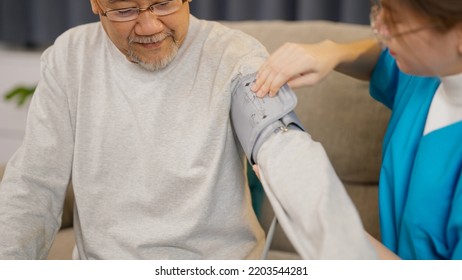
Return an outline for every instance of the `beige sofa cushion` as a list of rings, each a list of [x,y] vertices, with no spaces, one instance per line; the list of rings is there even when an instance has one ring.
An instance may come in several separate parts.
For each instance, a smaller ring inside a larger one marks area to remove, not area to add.
[[[320,141],[324,146],[340,178],[345,182],[371,184],[377,183],[381,160],[381,143],[389,116],[388,109],[374,101],[369,95],[368,88],[368,83],[359,81],[338,73],[334,72],[317,86],[297,89],[298,104],[295,111],[300,119],[314,139]],[[373,36],[369,26],[321,21],[298,21],[294,22],[278,21],[245,21],[241,22],[223,22],[228,26],[239,29],[255,37],[272,52],[286,42],[296,42],[313,43],[328,39],[340,42],[345,42]]]

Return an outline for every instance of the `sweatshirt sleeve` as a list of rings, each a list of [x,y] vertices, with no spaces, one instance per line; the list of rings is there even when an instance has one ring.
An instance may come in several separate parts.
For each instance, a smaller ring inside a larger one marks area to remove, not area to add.
[[[47,66],[47,57],[52,53],[48,49],[42,57],[41,78],[33,97],[28,114],[25,137],[21,146],[7,164],[4,177],[0,186],[0,259],[43,259],[47,257],[49,249],[60,226],[65,194],[70,178],[73,150],[73,136],[68,102],[63,87],[59,85],[52,70]]]
[[[279,222],[298,253],[305,259],[374,259],[378,257],[376,251],[366,237],[359,215],[342,184],[335,172],[321,144],[312,140],[309,134],[300,131],[290,130],[283,133],[278,133],[269,138],[262,146],[259,152],[258,162],[262,184]]]

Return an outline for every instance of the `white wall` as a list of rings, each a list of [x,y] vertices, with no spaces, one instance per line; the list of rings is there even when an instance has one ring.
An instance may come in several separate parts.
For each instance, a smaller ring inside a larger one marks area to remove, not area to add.
[[[40,73],[40,56],[41,52],[37,51],[36,52],[16,50],[10,50],[0,46],[0,164],[5,164],[20,145],[23,137],[27,114],[27,106],[18,107],[15,102],[6,102],[4,98],[5,93],[14,87],[19,85],[34,86],[39,79]]]

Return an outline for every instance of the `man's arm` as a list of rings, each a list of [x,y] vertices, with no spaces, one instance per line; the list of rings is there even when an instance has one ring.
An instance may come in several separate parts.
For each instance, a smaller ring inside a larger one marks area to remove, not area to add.
[[[275,134],[265,142],[259,152],[258,163],[262,184],[281,225],[297,251],[305,259],[374,259],[378,258],[377,252],[367,238],[358,213],[341,182],[335,172],[321,144],[312,140],[308,133],[290,130],[284,133]]]
[[[41,80],[35,92],[30,106],[23,144],[10,160],[6,168],[0,187],[0,259],[45,259],[61,223],[61,217],[66,189],[68,185],[71,170],[73,149],[73,135],[70,123],[69,105],[63,91],[59,86],[50,70],[43,66]]]
[[[258,152],[261,146],[270,136],[276,132],[291,129],[296,129],[303,130],[303,127],[293,111],[297,103],[297,99],[294,93],[286,86],[280,89],[278,96],[271,98],[258,98],[251,89],[251,87],[255,81],[255,73],[242,76],[241,74],[234,82],[231,105],[231,117],[235,131],[250,163],[255,164]]]
[[[358,214],[354,206],[332,167],[322,146],[304,132],[293,113],[295,94],[288,88],[275,98],[266,97],[262,99],[256,98],[250,88],[254,77],[250,75],[235,81],[231,111],[233,126],[250,162],[259,164],[262,184],[279,221],[298,253],[305,259],[374,259],[378,257],[376,252],[365,233]],[[289,121],[283,120],[288,116]],[[288,129],[291,125],[295,129]]]

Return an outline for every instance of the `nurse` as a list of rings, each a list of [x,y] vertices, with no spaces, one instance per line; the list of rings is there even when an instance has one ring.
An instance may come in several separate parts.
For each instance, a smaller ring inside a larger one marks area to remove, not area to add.
[[[260,97],[267,95],[274,96],[280,87],[288,81],[290,87],[308,86],[315,84],[335,70],[359,79],[370,80],[370,95],[393,111],[383,143],[383,159],[379,187],[379,199],[382,241],[384,245],[403,259],[462,259],[462,17],[462,2],[458,0],[382,0],[375,3],[371,13],[372,27],[379,40],[365,40],[344,44],[326,41],[311,45],[287,43],[277,50],[260,68],[256,82],[252,89]]]

